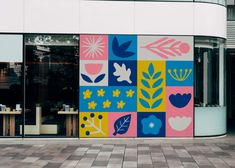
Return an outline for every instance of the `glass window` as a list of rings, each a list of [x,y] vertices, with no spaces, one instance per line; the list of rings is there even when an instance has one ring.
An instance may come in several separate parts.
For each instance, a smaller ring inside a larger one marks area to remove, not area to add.
[[[22,62],[23,54],[23,35],[13,35],[5,34],[0,36],[0,136],[10,136],[12,137],[16,136],[20,136],[20,125],[22,125],[23,117],[22,109],[23,101],[23,66]]]
[[[26,101],[25,122],[24,131],[26,136],[37,136],[41,135],[46,136],[72,136],[77,137],[77,123],[78,115],[77,106],[78,102],[77,98],[78,76],[78,44],[79,36],[75,35],[26,35],[25,38],[26,77]]]
[[[229,5],[231,6],[227,6],[227,20],[230,21],[235,21],[235,5]]]
[[[227,5],[234,5],[234,3],[235,5],[234,0],[227,0]]]
[[[17,35],[4,34],[0,35],[0,62],[22,62],[23,56],[22,58],[23,48],[23,36],[21,35]]]
[[[0,136],[9,136],[13,137],[16,136],[20,136],[20,126],[22,123],[22,115],[23,93],[23,87],[22,81],[23,77],[22,70],[22,63],[10,62],[6,62],[8,63],[1,62],[0,65],[0,118]]]
[[[195,104],[196,107],[220,107],[224,106],[224,101],[225,94],[224,87],[225,89],[224,80],[224,40],[218,38],[200,37],[195,37],[194,65],[195,67]]]

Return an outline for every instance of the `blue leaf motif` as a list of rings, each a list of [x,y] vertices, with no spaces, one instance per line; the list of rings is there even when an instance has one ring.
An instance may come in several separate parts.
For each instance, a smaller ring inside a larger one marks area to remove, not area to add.
[[[118,134],[125,134],[128,130],[130,125],[131,119],[131,114],[130,114],[123,116],[117,119],[114,124],[114,128],[115,132],[112,134],[115,136]]]
[[[146,72],[142,72],[143,77],[146,79],[150,79],[150,77]]]
[[[159,88],[159,89],[155,91],[152,97],[152,99],[156,98],[157,97],[162,93],[163,89],[161,88]]]
[[[112,49],[114,54],[118,57],[122,58],[126,58],[131,56],[135,54],[134,52],[128,51],[127,50],[129,47],[131,43],[131,41],[126,42],[120,45],[119,44],[117,37],[114,37],[112,43]]]
[[[141,88],[141,92],[143,96],[147,99],[150,99],[150,96],[148,92],[142,89]]]
[[[157,107],[161,104],[162,100],[163,99],[158,99],[160,100],[156,100],[152,105],[151,108],[153,109]]]
[[[94,81],[94,83],[97,83],[104,79],[105,75],[106,74],[102,74],[98,76]]]
[[[126,51],[124,52],[123,52],[122,56],[123,58],[128,57],[129,57],[135,54],[135,53],[130,51]],[[121,56],[120,55],[120,57],[121,57]]]
[[[153,79],[157,79],[161,74],[161,72],[158,72],[154,74]]]
[[[150,106],[148,102],[141,98],[139,98],[139,100],[142,106],[146,108],[150,108]]]
[[[150,88],[150,85],[149,84],[146,80],[142,79],[141,81],[143,85],[147,88]]]
[[[119,43],[116,36],[115,38],[114,36],[114,38],[112,42],[112,47],[113,51],[115,51],[119,49]]]
[[[131,43],[131,41],[128,41],[120,45],[119,49],[122,50],[127,50],[129,47]]]
[[[81,74],[82,77],[84,81],[89,82],[87,83],[92,83],[92,81],[89,76],[85,75],[86,74]]]
[[[148,68],[148,72],[150,75],[151,77],[153,75],[154,71],[154,67],[152,63],[151,63]]]
[[[155,82],[154,83],[152,87],[155,88],[161,85],[161,84],[163,80],[162,78],[160,79]]]

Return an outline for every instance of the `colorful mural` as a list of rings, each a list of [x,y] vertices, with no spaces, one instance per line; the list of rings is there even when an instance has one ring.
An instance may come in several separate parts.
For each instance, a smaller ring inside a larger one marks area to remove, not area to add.
[[[79,99],[80,112],[79,113],[79,137],[108,137],[112,138],[131,137],[193,137],[193,73],[193,37],[187,36],[148,36],[126,35],[80,35],[80,76]]]

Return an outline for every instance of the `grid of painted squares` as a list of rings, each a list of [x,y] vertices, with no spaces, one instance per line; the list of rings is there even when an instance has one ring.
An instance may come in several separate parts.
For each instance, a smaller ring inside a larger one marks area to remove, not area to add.
[[[193,38],[188,36],[148,36],[126,35],[80,35],[80,93],[79,137],[183,137],[189,137],[193,136]]]

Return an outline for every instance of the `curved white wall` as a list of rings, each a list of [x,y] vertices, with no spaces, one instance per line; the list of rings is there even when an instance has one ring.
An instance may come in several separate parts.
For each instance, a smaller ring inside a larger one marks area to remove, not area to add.
[[[227,36],[227,11],[225,7],[219,5],[200,3],[196,3],[195,6],[194,11],[195,9],[194,15],[195,13],[194,20],[194,34],[197,35],[205,35],[207,34],[213,36],[222,37],[226,38]]]
[[[226,128],[227,122],[226,124],[227,119],[226,112],[226,107],[196,107],[195,110],[195,136],[216,136],[226,134],[227,126]]]
[[[149,34],[172,35],[195,35],[216,36],[226,38],[226,8],[220,5],[204,3],[182,2],[140,2],[108,1],[63,0],[2,0],[0,7],[0,24],[1,22],[0,32],[18,32],[51,33],[82,33],[127,34]]]

